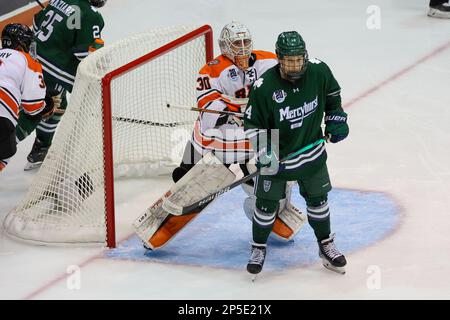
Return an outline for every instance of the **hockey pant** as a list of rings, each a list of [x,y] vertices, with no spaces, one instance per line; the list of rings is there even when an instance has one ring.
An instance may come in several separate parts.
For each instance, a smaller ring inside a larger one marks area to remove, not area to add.
[[[15,135],[15,128],[12,122],[8,119],[4,117],[0,117],[0,171],[2,171],[6,166],[10,158],[16,153],[17,149]]]

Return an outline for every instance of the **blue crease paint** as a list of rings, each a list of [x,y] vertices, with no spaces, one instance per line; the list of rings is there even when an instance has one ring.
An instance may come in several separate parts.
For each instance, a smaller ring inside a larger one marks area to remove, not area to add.
[[[225,194],[212,204],[165,246],[155,251],[146,251],[142,246],[140,240],[136,235],[122,243],[115,249],[106,251],[105,256],[109,258],[175,264],[191,265],[244,270],[249,256],[251,233],[251,223],[246,217],[241,206],[246,196],[242,189],[237,188]],[[340,251],[347,255],[380,241],[395,229],[399,222],[399,215],[400,211],[394,200],[384,193],[380,192],[362,191],[336,188],[329,193],[329,200],[332,232],[336,233],[335,241]],[[293,240],[288,243],[269,237],[267,254],[264,271],[279,271],[291,268],[303,267],[319,262],[318,249],[314,234],[309,224],[305,224]],[[292,191],[292,202],[305,213],[306,209],[303,198],[299,194],[297,185]]]

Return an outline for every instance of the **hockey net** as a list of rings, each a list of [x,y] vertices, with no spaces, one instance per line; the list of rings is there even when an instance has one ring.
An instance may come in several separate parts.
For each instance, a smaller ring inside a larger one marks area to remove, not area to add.
[[[114,175],[119,176],[153,175],[168,172],[168,168],[179,163],[195,119],[197,115],[193,112],[167,109],[165,103],[170,102],[182,105],[196,105],[195,88],[197,71],[208,61],[212,59],[212,29],[206,25],[199,28],[182,26],[160,29],[133,36],[103,48],[89,55],[79,66],[69,105],[61,121],[49,152],[24,199],[4,220],[4,229],[8,235],[37,244],[106,244],[110,247],[115,247],[114,186]]]

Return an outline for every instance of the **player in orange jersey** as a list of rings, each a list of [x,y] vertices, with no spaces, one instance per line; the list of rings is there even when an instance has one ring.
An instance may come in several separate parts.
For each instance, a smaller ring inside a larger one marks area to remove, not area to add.
[[[2,47],[0,50],[0,171],[5,168],[9,160],[16,152],[16,143],[15,130],[19,117],[19,111],[24,110],[20,114],[20,116],[40,119],[44,116],[50,115],[53,111],[53,99],[45,99],[46,91],[46,86],[43,79],[41,64],[30,55],[33,45],[33,33],[30,28],[25,25],[19,24],[8,24],[2,31],[1,37]]]

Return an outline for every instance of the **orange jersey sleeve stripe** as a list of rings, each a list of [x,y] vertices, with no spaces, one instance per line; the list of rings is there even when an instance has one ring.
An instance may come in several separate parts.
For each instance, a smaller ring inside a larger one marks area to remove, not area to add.
[[[197,120],[194,127],[194,139],[200,144],[205,147],[212,148],[216,150],[224,150],[228,151],[237,150],[241,151],[244,150],[252,150],[250,144],[249,140],[233,141],[228,142],[224,141],[219,141],[213,138],[206,137],[202,134],[200,130],[199,121]]]
[[[233,103],[228,99],[222,96],[221,99],[227,106],[229,110],[233,111],[234,112],[240,112],[241,110],[241,105]]]
[[[203,108],[206,104],[215,100],[217,100],[221,98],[221,94],[216,91],[214,91],[209,94],[202,97],[197,103],[197,104],[199,108]]]
[[[1,87],[0,90],[0,100],[2,100],[5,105],[17,116],[19,111],[18,105],[16,103]]]
[[[26,112],[29,113],[34,113],[40,109],[42,109],[44,106],[44,101],[40,101],[42,102],[32,103],[28,103],[22,102],[22,105]]]

